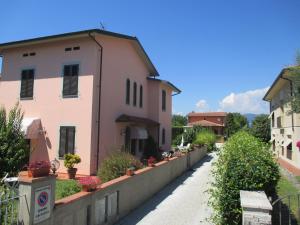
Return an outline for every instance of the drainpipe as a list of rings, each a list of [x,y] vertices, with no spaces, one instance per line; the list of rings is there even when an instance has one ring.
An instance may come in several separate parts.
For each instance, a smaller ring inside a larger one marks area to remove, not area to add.
[[[290,92],[291,96],[293,96],[293,84],[292,80],[291,80],[287,78],[285,78],[281,76],[282,79],[285,80],[289,81],[290,85],[290,90],[291,94]],[[294,133],[294,114],[292,111],[292,130]]]
[[[91,39],[99,46],[100,50],[100,59],[99,76],[99,81],[98,85],[99,89],[98,108],[97,115],[97,142],[96,163],[96,169],[98,172],[99,164],[99,160],[100,142],[100,127],[101,109],[101,96],[102,78],[102,65],[103,59],[102,61],[103,55],[103,46],[96,40],[94,36],[91,35],[91,32],[88,33],[88,34]]]

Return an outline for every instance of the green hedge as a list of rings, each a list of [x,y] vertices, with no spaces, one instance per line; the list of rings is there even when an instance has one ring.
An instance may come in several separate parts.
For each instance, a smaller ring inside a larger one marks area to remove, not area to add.
[[[204,129],[197,134],[195,139],[193,143],[199,145],[206,145],[208,151],[213,151],[215,147],[214,148],[215,144],[217,138],[213,131],[212,130]]]
[[[102,182],[106,182],[119,177],[125,175],[126,171],[127,168],[134,167],[137,169],[142,168],[143,165],[136,159],[135,160],[134,156],[128,153],[124,152],[114,152],[105,159],[104,160],[101,164],[101,166],[98,172],[98,176],[100,177],[101,181]]]
[[[181,136],[183,134],[184,130],[184,128],[182,127],[172,127],[172,141],[178,137],[180,135]]]
[[[210,191],[211,195],[210,200],[210,204],[213,208],[215,213],[212,219],[214,223],[218,225],[239,224],[241,221],[241,212],[239,192],[241,190],[247,190],[252,191],[263,190],[270,196],[275,192],[275,188],[279,178],[279,169],[277,164],[273,158],[271,152],[265,143],[262,142],[248,133],[243,131],[235,134],[226,142],[222,151],[220,151],[218,159],[214,165],[213,170],[213,174],[215,178],[212,189]]]

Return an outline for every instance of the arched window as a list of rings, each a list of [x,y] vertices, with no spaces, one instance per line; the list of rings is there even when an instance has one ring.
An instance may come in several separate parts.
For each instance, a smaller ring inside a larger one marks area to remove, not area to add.
[[[126,104],[128,104],[129,106],[130,102],[130,81],[128,78],[126,81]]]
[[[164,90],[162,90],[162,111],[166,111],[166,91]]]
[[[162,143],[164,146],[165,142],[165,129],[163,127],[162,132]]]
[[[139,107],[142,108],[143,106],[143,87],[144,86],[140,85],[140,94],[139,103]]]
[[[137,104],[137,86],[136,82],[134,82],[133,91],[133,105],[136,106]]]

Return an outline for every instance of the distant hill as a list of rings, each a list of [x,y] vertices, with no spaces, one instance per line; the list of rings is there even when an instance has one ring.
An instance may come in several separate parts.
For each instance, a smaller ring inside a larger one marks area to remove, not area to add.
[[[256,116],[260,115],[258,114],[246,113],[248,114],[244,114],[244,115],[247,119],[249,123],[250,128],[252,124],[252,123]]]

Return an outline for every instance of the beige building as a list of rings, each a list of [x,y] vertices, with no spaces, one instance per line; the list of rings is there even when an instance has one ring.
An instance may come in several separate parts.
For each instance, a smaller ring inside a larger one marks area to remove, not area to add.
[[[299,150],[295,144],[300,140],[300,114],[292,112],[290,103],[293,90],[297,90],[299,84],[295,83],[292,79],[288,72],[294,68],[290,67],[282,70],[266,94],[263,99],[266,101],[270,102],[270,109],[271,131],[271,138],[272,148],[274,152],[278,157],[280,164],[287,168],[291,171],[295,173],[300,174],[300,154]]]

